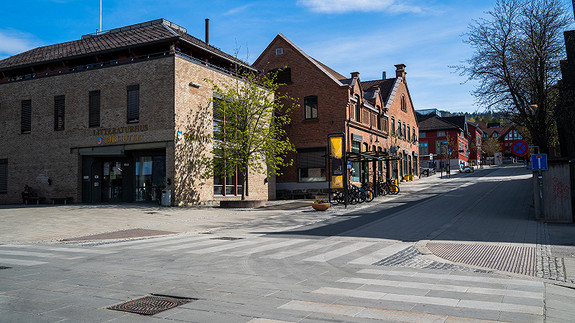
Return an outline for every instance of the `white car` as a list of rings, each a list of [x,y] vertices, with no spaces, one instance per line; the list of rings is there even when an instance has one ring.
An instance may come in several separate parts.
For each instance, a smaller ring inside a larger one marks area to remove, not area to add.
[[[459,172],[464,173],[462,172],[469,173],[474,172],[474,168],[471,166],[464,166],[459,169]]]

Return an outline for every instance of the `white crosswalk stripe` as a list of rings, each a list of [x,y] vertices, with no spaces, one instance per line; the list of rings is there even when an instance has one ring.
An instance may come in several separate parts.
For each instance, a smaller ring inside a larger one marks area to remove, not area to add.
[[[0,265],[33,266],[50,263],[50,260],[75,260],[98,255],[107,255],[116,253],[116,251],[98,250],[87,248],[64,247],[40,245],[2,245],[0,248]]]
[[[318,303],[317,298],[292,300],[277,308],[306,312],[328,314],[344,321],[346,316],[361,319],[367,318],[407,322],[480,321],[476,319],[481,316],[481,321],[497,321],[512,317],[518,321],[543,321],[545,285],[541,282],[509,277],[502,278],[483,275],[457,275],[450,271],[434,273],[417,271],[399,271],[380,269],[365,269],[357,271],[352,277],[344,277],[329,285],[312,290],[312,294],[339,297],[335,303]]]

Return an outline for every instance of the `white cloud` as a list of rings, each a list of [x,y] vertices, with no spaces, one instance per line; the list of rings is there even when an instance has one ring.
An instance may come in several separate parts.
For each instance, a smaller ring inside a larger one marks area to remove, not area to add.
[[[243,11],[248,8],[253,6],[254,5],[252,2],[251,4],[247,4],[239,7],[233,8],[224,13],[223,12],[223,16],[233,15],[242,11]]]
[[[18,31],[0,30],[0,59],[22,52],[26,51],[37,46],[36,42],[32,40],[32,36]]]
[[[400,13],[421,13],[424,11],[422,7],[406,4],[405,1],[389,0],[298,0],[296,4],[309,8],[313,11],[322,13],[337,14],[357,11],[364,12],[377,12]]]

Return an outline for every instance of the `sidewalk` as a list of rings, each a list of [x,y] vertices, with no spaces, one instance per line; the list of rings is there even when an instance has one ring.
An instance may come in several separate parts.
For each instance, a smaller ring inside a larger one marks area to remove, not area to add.
[[[378,197],[371,203],[333,207],[324,212],[316,212],[311,209],[312,200],[269,201],[265,207],[257,209],[222,209],[208,206],[196,207],[163,207],[147,204],[74,205],[0,206],[0,244],[47,243],[56,243],[64,241],[101,240],[110,239],[123,240],[173,234],[186,234],[211,233],[221,235],[242,235],[258,232],[272,232],[283,231],[328,220],[338,221],[338,217],[345,215],[346,219],[363,213],[353,214],[358,211],[371,209],[375,206],[391,202],[401,197],[412,196],[440,184],[454,187],[466,184],[462,181],[469,173],[452,173],[451,178],[440,178],[440,173],[411,182],[400,183],[401,192],[399,195]],[[547,242],[539,246],[539,261],[544,265],[540,270],[547,270],[546,279],[559,279],[551,273],[561,271],[566,284],[575,287],[575,225],[537,223],[542,239]],[[487,167],[475,171],[476,176],[487,170],[497,171],[497,167]]]

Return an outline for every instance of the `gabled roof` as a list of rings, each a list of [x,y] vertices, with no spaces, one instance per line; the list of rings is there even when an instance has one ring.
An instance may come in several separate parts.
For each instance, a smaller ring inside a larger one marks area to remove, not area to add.
[[[376,80],[369,81],[365,81],[361,82],[362,89],[366,92],[372,91],[374,88],[378,88],[381,92],[382,97],[384,102],[384,108],[389,109],[391,104],[393,101],[398,87],[401,82],[401,78],[394,78],[390,79]]]
[[[345,83],[346,77],[336,72],[322,63],[313,58],[306,53],[302,50],[285,36],[281,33],[278,34],[255,61],[252,65],[256,66],[260,59],[270,48],[276,40],[280,39],[287,43],[297,52],[318,68],[318,69],[324,73],[330,78],[337,84],[341,86],[346,86],[350,84]]]
[[[8,70],[68,59],[98,54],[102,54],[119,50],[155,44],[170,41],[180,40],[225,59],[250,68],[250,65],[188,34],[186,29],[164,19],[158,19],[151,21],[119,28],[95,35],[85,35],[79,40],[40,47],[12,56],[0,61],[0,71]]]
[[[442,117],[445,121],[449,122],[457,126],[461,129],[466,131],[467,130],[467,126],[465,118],[465,116],[452,116],[450,117]]]

